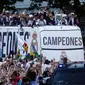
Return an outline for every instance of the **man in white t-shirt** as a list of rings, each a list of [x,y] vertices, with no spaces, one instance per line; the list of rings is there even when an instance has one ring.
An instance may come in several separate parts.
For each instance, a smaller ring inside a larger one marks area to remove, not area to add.
[[[36,21],[36,25],[42,26],[46,25],[46,19],[45,21],[44,16],[45,15],[41,14],[39,19]]]
[[[29,69],[31,65],[29,65],[33,62],[32,61],[28,61],[26,64],[25,68],[28,69]]]
[[[33,15],[31,14],[29,15],[28,26],[32,26],[33,24]]]

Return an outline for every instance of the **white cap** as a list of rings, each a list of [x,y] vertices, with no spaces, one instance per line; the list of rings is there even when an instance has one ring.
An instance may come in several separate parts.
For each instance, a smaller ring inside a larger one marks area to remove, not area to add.
[[[9,13],[9,11],[7,10],[4,12]]]
[[[27,14],[27,13],[26,9],[25,12],[24,10],[22,14]]]
[[[32,15],[31,13],[29,16],[30,18],[34,16]]]
[[[71,14],[72,15],[74,15],[73,11]]]
[[[66,14],[62,14],[62,17],[66,17],[67,15]]]

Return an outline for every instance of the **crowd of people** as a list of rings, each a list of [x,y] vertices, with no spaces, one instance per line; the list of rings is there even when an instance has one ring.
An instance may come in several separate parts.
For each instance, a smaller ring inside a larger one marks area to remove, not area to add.
[[[79,22],[76,14],[73,13],[67,14],[62,13],[66,16],[62,16],[61,19],[59,16],[58,18],[56,17],[57,13],[54,13],[56,12],[49,10],[51,9],[46,9],[46,10],[33,13],[27,13],[27,11],[25,11],[22,13],[14,12],[12,13],[8,11],[2,11],[2,13],[0,13],[0,26],[16,26],[20,25],[25,26],[31,26],[35,25],[36,27],[36,25],[40,26],[47,25],[79,25]]]
[[[59,62],[54,58],[50,60],[49,60],[44,56],[42,54],[40,55],[35,55],[31,54],[30,56],[26,56],[23,60],[22,57],[18,56],[18,54],[14,55],[15,56],[11,55],[8,55],[8,56],[4,58],[0,58],[0,85],[48,85],[47,82],[48,84],[49,80],[51,77],[53,73],[59,66],[60,65],[62,64],[67,65],[67,63],[71,63],[67,57],[67,56],[63,50],[63,54],[60,55],[60,60]]]
[[[55,59],[50,60],[50,61],[43,56],[44,55],[36,56],[31,55],[29,58],[25,59],[20,59],[15,56],[15,58],[11,57],[11,55],[10,55],[4,58],[0,58],[0,85],[46,85],[47,81],[51,76],[54,71],[58,66],[58,62],[55,61]],[[0,26],[16,26],[20,25],[25,26],[36,26],[53,25],[79,25],[79,22],[76,15],[73,13],[66,15],[68,14],[62,14],[65,15],[61,17],[57,17],[55,13],[52,11],[49,10],[51,9],[47,9],[45,10],[40,12],[32,13],[28,14],[25,10],[25,12],[21,14],[16,12],[15,13],[11,13],[8,11],[4,11],[1,13],[0,14]],[[67,61],[65,58],[65,62]]]
[[[17,58],[18,57],[13,58],[10,56],[7,57],[3,59],[0,58],[0,85],[46,85],[47,80],[49,79],[53,72],[57,67],[58,66],[58,62],[55,61],[55,59],[50,60],[50,61],[45,57],[41,55],[40,57],[31,55],[30,57],[25,59],[21,59]]]

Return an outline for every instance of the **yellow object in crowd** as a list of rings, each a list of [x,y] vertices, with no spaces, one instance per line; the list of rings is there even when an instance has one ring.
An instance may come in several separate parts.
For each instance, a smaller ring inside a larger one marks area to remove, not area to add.
[[[34,56],[36,55],[32,52],[31,51],[30,56]]]

